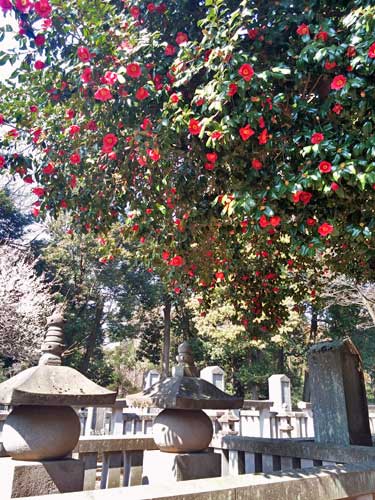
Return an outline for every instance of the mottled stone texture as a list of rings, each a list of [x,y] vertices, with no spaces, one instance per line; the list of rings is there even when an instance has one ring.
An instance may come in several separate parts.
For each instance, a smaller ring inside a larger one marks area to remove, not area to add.
[[[6,500],[13,498],[27,497],[41,495],[46,495],[56,493],[65,493],[79,491],[83,490],[83,465],[79,460],[67,459],[55,461],[34,462],[28,461],[15,461],[9,458],[2,458],[0,461],[0,496],[1,500]]]
[[[144,451],[142,483],[151,485],[166,484],[169,482],[175,482],[206,478],[219,477],[221,474],[221,458],[219,454],[206,452],[196,453],[168,453],[157,451]]]
[[[316,443],[331,443],[339,445],[355,445],[372,446],[371,434],[369,424],[368,409],[361,358],[358,351],[349,338],[340,341],[322,342],[312,347],[309,353],[309,365],[312,403],[313,407],[315,439]]]

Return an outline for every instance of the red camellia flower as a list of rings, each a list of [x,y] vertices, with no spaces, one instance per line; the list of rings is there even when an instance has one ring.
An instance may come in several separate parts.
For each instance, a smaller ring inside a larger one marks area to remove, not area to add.
[[[152,161],[156,162],[160,160],[161,156],[161,155],[158,149],[148,149],[147,152],[148,155]]]
[[[52,10],[52,8],[48,0],[41,0],[34,3],[34,9],[37,14],[42,18],[46,18],[50,17]]]
[[[91,59],[91,55],[88,48],[87,48],[83,46],[79,46],[77,50],[77,55],[81,62],[87,62]]]
[[[175,40],[178,45],[180,45],[188,41],[188,37],[186,33],[180,32],[178,32],[176,37]]]
[[[135,94],[136,99],[141,100],[143,100],[150,96],[148,90],[143,87],[139,87],[141,88],[138,88]]]
[[[37,187],[32,189],[32,193],[39,197],[43,197],[45,193],[45,191],[43,187]]]
[[[321,31],[317,33],[315,37],[318,40],[322,40],[320,41],[326,42],[328,39],[328,33],[324,31]]]
[[[113,98],[113,97],[110,91],[107,87],[101,87],[96,91],[94,95],[95,99],[96,99],[103,102],[107,101]]]
[[[303,23],[297,27],[296,33],[301,36],[310,35],[310,33],[309,26]]]
[[[331,89],[334,90],[339,90],[341,89],[346,85],[347,81],[346,77],[344,75],[340,74],[341,75],[336,76],[331,83]]]
[[[318,229],[318,233],[322,236],[324,237],[332,233],[334,228],[333,227],[333,226],[326,222],[324,222]]]
[[[269,221],[268,221],[266,216],[264,215],[262,215],[259,220],[259,226],[262,228],[264,228],[268,226],[269,225]]]
[[[21,12],[25,13],[29,11],[32,6],[32,4],[30,0],[15,0],[15,2],[14,4],[16,9],[17,9]]]
[[[356,48],[353,46],[349,46],[346,51],[346,55],[348,58],[352,58],[356,56],[357,52],[356,53]]]
[[[170,255],[171,254],[167,251],[165,249],[162,253],[162,259],[166,261],[169,259]]]
[[[110,85],[114,85],[116,82],[118,78],[117,75],[117,73],[111,71],[107,71],[104,75],[103,79],[103,83]]]
[[[130,14],[131,14],[133,18],[137,19],[140,15],[140,9],[138,7],[134,6],[133,5],[130,9]]]
[[[308,218],[306,221],[307,225],[312,226],[314,226],[316,224],[316,220],[313,218]]]
[[[175,54],[176,50],[176,49],[173,45],[169,44],[168,44],[165,49],[165,55],[168,56],[173,56]]]
[[[297,192],[293,194],[293,202],[296,203],[301,202],[305,205],[306,205],[311,201],[312,195],[311,193],[304,191],[297,191]]]
[[[368,52],[368,57],[372,59],[375,59],[375,42],[369,47]]]
[[[332,168],[332,166],[330,162],[326,161],[321,161],[319,164],[319,169],[321,173],[327,173],[331,172]]]
[[[246,63],[241,66],[238,71],[239,75],[242,76],[243,79],[248,82],[251,80],[254,74],[254,70],[252,66],[251,65]]]
[[[5,158],[2,156],[0,156],[0,168],[3,168],[4,167],[6,162],[5,163]]]
[[[201,125],[200,125],[198,120],[191,118],[193,119],[190,119],[188,128],[190,133],[193,135],[199,135],[199,134],[201,131]]]
[[[324,135],[321,133],[314,133],[311,137],[311,143],[315,145],[316,144],[320,144],[324,139]]]
[[[81,74],[81,79],[83,83],[89,83],[92,79],[92,69],[88,67],[84,69],[82,75]]]
[[[126,73],[129,77],[137,79],[141,76],[142,72],[141,66],[138,63],[134,62],[135,63],[130,63],[126,68]]]
[[[36,60],[34,64],[34,68],[37,70],[41,70],[45,67],[45,63],[44,62],[40,60]]]
[[[177,255],[176,255],[169,261],[169,265],[175,267],[179,267],[183,265],[184,264],[184,260],[181,256]]]
[[[171,102],[175,104],[178,103],[180,98],[179,98],[178,94],[174,93],[172,94],[171,94],[170,98]]]
[[[70,157],[70,163],[73,164],[79,164],[81,162],[81,158],[79,154],[77,153],[73,153]]]
[[[335,114],[340,115],[343,110],[344,109],[342,105],[338,103],[336,103],[332,108],[332,110]]]
[[[331,190],[336,191],[338,190],[340,186],[336,182],[332,182],[331,185]]]
[[[237,93],[238,89],[238,87],[235,83],[231,83],[230,82],[229,87],[227,94],[229,96],[233,96]]]
[[[146,7],[148,11],[148,12],[152,13],[155,12],[156,8],[155,4],[153,3],[149,3],[149,5],[148,3]]]
[[[39,34],[35,36],[34,42],[37,47],[42,47],[45,43],[45,36],[43,34]]]
[[[206,154],[206,158],[209,162],[214,163],[217,161],[218,157],[217,153],[215,152],[211,152]]]
[[[225,274],[221,271],[215,273],[215,278],[220,281],[225,279]]]
[[[281,218],[278,216],[272,216],[270,219],[270,225],[274,226],[272,227],[277,227],[281,222]]]
[[[205,163],[204,168],[209,171],[210,171],[214,170],[215,166],[213,163]]]
[[[261,145],[263,145],[267,143],[269,138],[269,135],[267,129],[263,129],[263,130],[259,136],[258,137],[258,143]]]
[[[258,170],[262,169],[263,165],[261,161],[257,159],[253,159],[251,163],[252,168],[256,170]]]
[[[331,61],[326,61],[324,65],[325,69],[329,71],[330,70],[334,69],[337,65],[337,64],[334,60],[333,62]]]
[[[73,136],[80,132],[80,126],[76,125],[71,125],[68,130],[70,135]]]
[[[255,40],[257,37],[259,33],[259,30],[257,28],[253,28],[248,30],[248,35],[250,39],[251,40]]]
[[[112,151],[113,147],[117,144],[118,140],[117,136],[116,135],[112,133],[107,133],[103,138],[103,145],[102,149],[104,152],[108,152]]]
[[[38,111],[38,107],[35,105],[31,105],[30,108],[29,107],[31,113],[37,113]]]
[[[55,167],[53,163],[48,163],[42,170],[44,174],[49,175],[53,175],[51,174],[55,173]]]
[[[218,140],[222,138],[223,134],[221,131],[216,130],[211,133],[211,138],[214,140]]]
[[[251,128],[249,124],[247,124],[247,125],[241,128],[240,128],[239,132],[242,139],[244,141],[248,140],[249,138],[255,134],[255,131]]]
[[[9,1],[11,0],[0,0],[0,8],[5,12],[12,9],[13,7],[11,2]]]

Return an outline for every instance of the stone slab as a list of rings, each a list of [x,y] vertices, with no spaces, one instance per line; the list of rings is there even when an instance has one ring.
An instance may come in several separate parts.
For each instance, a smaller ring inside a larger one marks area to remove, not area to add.
[[[72,459],[55,460],[38,462],[16,461],[9,458],[0,458],[0,496],[1,500],[7,500],[11,498],[16,498],[59,493],[66,493],[80,491],[83,489],[83,465],[80,461]]]
[[[189,453],[168,453],[155,450],[157,451],[144,451],[142,484],[148,484],[152,485],[198,479],[218,477],[221,475],[221,458],[219,454],[207,452]]]

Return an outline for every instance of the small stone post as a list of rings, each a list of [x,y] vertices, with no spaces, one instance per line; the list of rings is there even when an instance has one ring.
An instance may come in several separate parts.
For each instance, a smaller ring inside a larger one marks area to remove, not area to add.
[[[361,357],[357,349],[350,339],[324,342],[317,344],[310,349],[308,360],[309,364],[311,395],[314,419],[315,441],[319,443],[329,443],[346,446],[355,445],[372,446],[372,442],[369,421],[367,401]]]

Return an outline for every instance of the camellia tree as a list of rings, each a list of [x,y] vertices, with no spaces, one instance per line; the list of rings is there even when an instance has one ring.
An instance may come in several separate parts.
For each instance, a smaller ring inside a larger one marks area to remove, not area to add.
[[[331,268],[368,281],[374,274],[375,126],[373,112],[375,101],[375,8],[372,1],[268,1],[178,0],[161,2],[106,0],[0,0],[6,18],[17,17],[19,46],[14,51],[0,54],[0,63],[14,62],[14,73],[1,87],[1,122],[8,126],[2,140],[1,169],[21,176],[37,197],[34,216],[71,211],[73,223],[69,231],[97,233],[103,263],[116,256],[116,250],[128,238],[138,242],[139,254],[177,294],[188,288],[204,299],[212,287],[223,283],[245,328],[267,332],[280,326],[286,317],[285,297],[293,295],[297,302],[307,291],[314,295],[314,277]]]

